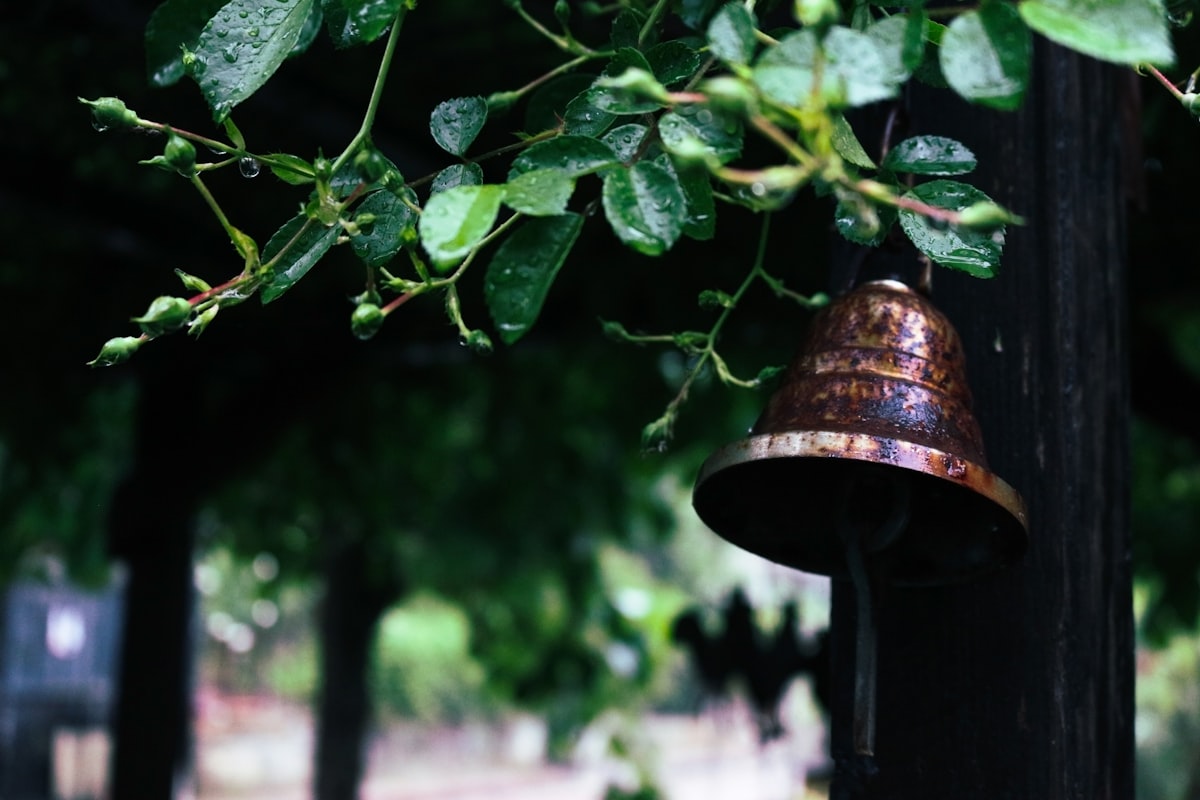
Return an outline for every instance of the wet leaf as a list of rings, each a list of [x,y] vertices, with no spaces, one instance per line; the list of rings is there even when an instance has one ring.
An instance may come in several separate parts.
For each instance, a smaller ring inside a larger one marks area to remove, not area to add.
[[[418,215],[403,199],[388,191],[377,191],[366,198],[358,208],[358,213],[372,214],[376,219],[369,232],[352,237],[350,243],[356,255],[368,266],[381,266],[389,262],[404,245],[415,237]],[[411,190],[405,189],[410,202],[415,204],[416,198]]]
[[[481,185],[484,181],[482,168],[475,162],[467,162],[451,165],[441,170],[435,177],[431,185],[431,194],[436,194],[457,186]]]
[[[217,122],[223,121],[234,107],[252,95],[271,77],[297,44],[316,0],[278,0],[272,3],[263,3],[256,0],[232,0],[223,6],[201,32],[191,59],[185,59],[187,72],[198,84]]]
[[[727,64],[748,64],[753,57],[756,47],[755,31],[756,25],[753,14],[740,2],[728,2],[720,8],[710,21],[707,30],[707,38],[711,53]]]
[[[986,2],[976,11],[968,11],[958,16],[948,27],[942,39],[939,56],[942,73],[952,89],[964,98],[986,106],[1003,110],[1012,110],[1020,106],[1028,84],[1032,54],[1032,36],[1016,10],[1006,3]]]
[[[663,154],[655,160],[675,175],[684,196],[686,204],[686,216],[683,226],[682,234],[696,240],[709,240],[715,235],[716,213],[715,204],[710,176],[707,170],[678,168],[669,155]]]
[[[1018,4],[1020,16],[1030,28],[1057,43],[1102,60],[1131,65],[1142,63],[1170,66],[1175,61],[1168,24],[1159,3],[1154,0],[1123,0],[1119,2],[1101,2],[1097,0],[1024,0]]]
[[[726,163],[741,154],[743,142],[743,133],[740,120],[734,116],[703,106],[685,106],[663,114],[659,121],[659,135],[664,148],[671,152],[684,153],[693,158],[696,152],[703,152],[719,163]]]
[[[366,44],[376,40],[390,27],[396,15],[410,0],[321,0],[328,32],[336,47],[340,49],[352,46]]]
[[[685,42],[678,40],[673,40],[653,46],[644,55],[652,72],[661,83],[667,86],[671,86],[689,79],[702,64],[702,56],[697,50]]]
[[[205,25],[228,0],[167,0],[156,8],[148,20],[145,31],[146,68],[149,81],[153,86],[164,87],[177,83],[185,74],[182,56],[182,48],[194,49]]]
[[[454,155],[463,155],[477,136],[486,122],[488,110],[487,102],[482,96],[456,98],[444,101],[437,106],[431,115],[430,130],[435,141],[441,148]]]
[[[437,267],[444,271],[458,264],[491,230],[497,216],[504,192],[503,187],[495,185],[459,186],[432,196],[423,210],[418,225],[421,242]]]
[[[900,82],[905,81],[920,63],[924,53],[924,14],[896,14],[882,19],[870,25],[865,33],[877,42],[879,53],[883,58],[888,78]]]
[[[327,227],[311,220],[303,213],[288,221],[272,236],[263,249],[262,262],[266,264],[282,253],[280,258],[264,281],[260,294],[261,302],[266,304],[278,298],[304,277],[307,273],[335,243],[339,229],[335,226]]]
[[[847,120],[840,114],[836,114],[833,119],[834,123],[832,142],[835,151],[851,164],[868,169],[875,169],[877,166],[867,153]]]
[[[315,169],[311,163],[294,155],[278,153],[272,155],[269,165],[273,174],[280,179],[292,185],[301,185],[313,183],[315,179]]]
[[[564,215],[542,217],[526,221],[501,244],[491,262],[485,276],[484,292],[490,314],[502,340],[507,344],[513,344],[532,327],[539,315],[550,287],[578,237],[584,219],[581,215],[569,213]]]
[[[641,161],[628,168],[616,169],[604,173],[602,200],[606,216],[615,233],[625,244],[642,253],[649,255],[658,255],[666,251],[675,243],[682,232],[687,213],[686,200],[676,175],[658,163]]]
[[[904,140],[891,149],[884,160],[883,167],[891,171],[927,175],[957,175],[971,172],[976,166],[976,159],[973,153],[963,144],[953,139],[939,136],[919,136]]]
[[[522,152],[513,162],[508,175],[510,181],[517,175],[534,169],[553,168],[561,170],[574,178],[589,174],[604,168],[620,164],[620,159],[608,144],[588,136],[562,135],[533,145]]]
[[[902,208],[899,215],[901,227],[916,247],[940,265],[983,278],[993,277],[998,269],[1004,242],[1004,227],[986,231],[937,223],[913,211]],[[981,202],[990,202],[990,198],[977,188],[956,181],[938,180],[915,186],[905,197],[920,200],[930,205],[952,210],[960,211]]]
[[[843,27],[832,27],[819,45],[816,35],[809,29],[794,32],[781,39],[779,44],[764,51],[753,69],[754,82],[764,94],[776,101],[792,107],[802,108],[807,105],[814,90],[815,74],[821,74],[822,81],[819,90],[829,98],[841,98],[844,105],[851,107],[860,106],[895,96],[901,83],[891,71],[877,41],[866,34]],[[816,70],[818,47],[823,48],[824,57],[820,71]]]
[[[528,171],[516,176],[506,184],[504,202],[512,209],[531,216],[554,216],[563,214],[575,187],[575,179],[565,171],[555,168],[545,168]]]
[[[629,163],[635,160],[648,132],[647,126],[636,123],[629,123],[609,130],[599,140],[611,147],[617,158],[622,162]]]

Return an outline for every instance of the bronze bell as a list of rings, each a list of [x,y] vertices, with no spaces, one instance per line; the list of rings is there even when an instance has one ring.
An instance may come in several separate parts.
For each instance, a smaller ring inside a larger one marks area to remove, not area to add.
[[[722,447],[703,463],[694,492],[693,505],[703,521],[724,538],[767,559],[809,572],[848,578],[844,532],[848,525],[862,529],[865,550],[890,583],[913,586],[960,582],[1016,560],[1026,549],[1027,512],[1019,493],[988,469],[979,427],[972,413],[960,339],[946,317],[923,295],[897,280],[869,281],[835,300],[814,319],[807,341],[747,438]]]

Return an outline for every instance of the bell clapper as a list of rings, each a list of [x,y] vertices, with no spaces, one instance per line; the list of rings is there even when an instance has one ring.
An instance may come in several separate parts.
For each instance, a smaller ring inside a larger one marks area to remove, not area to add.
[[[868,564],[867,556],[884,550],[896,540],[908,525],[910,492],[909,481],[894,477],[880,482],[853,480],[844,484],[838,518],[838,534],[846,549],[846,562],[855,591],[855,616],[856,620],[853,738],[856,755],[874,756],[877,661],[877,634],[876,617],[878,590],[884,583],[876,564]],[[881,487],[890,494],[887,518],[874,529],[859,518],[852,518],[851,508],[862,509],[860,503],[872,501],[879,497]]]

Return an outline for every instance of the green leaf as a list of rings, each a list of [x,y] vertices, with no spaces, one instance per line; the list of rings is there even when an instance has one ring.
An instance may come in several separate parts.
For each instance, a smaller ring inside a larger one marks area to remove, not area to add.
[[[1130,65],[1142,63],[1170,66],[1175,60],[1168,24],[1159,3],[1154,0],[1123,0],[1116,2],[1097,0],[1024,0],[1018,4],[1019,13],[1030,28],[1057,43],[1098,59]]]
[[[471,162],[450,165],[440,171],[435,177],[431,185],[431,194],[435,194],[457,186],[481,185],[484,181],[483,170],[477,163]]]
[[[303,213],[288,221],[272,236],[263,249],[262,262],[266,264],[282,253],[265,280],[260,294],[261,302],[266,304],[278,298],[305,276],[308,272],[335,243],[339,229],[335,226],[327,227],[311,220]]]
[[[966,99],[996,109],[1013,110],[1021,104],[1028,84],[1032,54],[1032,36],[1015,9],[1006,3],[985,2],[978,11],[964,12],[950,24],[943,37],[939,57],[942,73],[952,89]]]
[[[217,12],[216,16],[203,28],[187,68],[188,73],[198,84],[218,123],[223,121],[234,107],[252,95],[268,80],[289,55],[301,36],[315,0],[278,0],[268,3],[257,0],[232,0]]]
[[[963,144],[953,139],[939,136],[919,136],[904,140],[891,149],[884,160],[883,167],[892,171],[925,175],[957,175],[969,173],[975,169],[977,163],[974,154]]]
[[[701,54],[693,47],[681,40],[672,40],[654,46],[645,52],[645,57],[652,72],[659,81],[666,86],[671,86],[689,79],[699,68],[703,60]]]
[[[993,277],[998,268],[1004,241],[1004,227],[986,231],[935,223],[922,215],[902,208],[899,213],[901,228],[917,248],[938,264],[982,278]],[[977,188],[956,181],[938,180],[916,186],[903,197],[919,200],[930,205],[957,211],[963,210],[978,203],[990,202],[990,198]]]
[[[582,229],[584,219],[581,215],[570,213],[528,220],[501,244],[487,269],[484,287],[485,297],[491,317],[505,343],[512,344],[524,335],[535,323],[553,282]]]
[[[599,140],[611,147],[619,161],[627,163],[632,162],[637,154],[648,132],[647,126],[635,123],[630,123],[611,129]]]
[[[271,154],[269,166],[273,174],[280,179],[291,185],[302,185],[313,183],[315,179],[315,169],[311,163],[293,155],[281,153]]]
[[[753,70],[753,81],[765,95],[782,104],[801,109],[809,104],[814,87],[819,48],[823,49],[824,56],[818,73],[822,76],[821,91],[828,99],[839,98],[844,105],[855,107],[894,97],[901,83],[891,71],[877,41],[866,34],[843,27],[832,27],[820,45],[812,30],[806,29],[789,34],[762,54]]]
[[[375,221],[369,232],[351,238],[350,243],[356,255],[367,265],[372,267],[381,266],[389,262],[404,245],[415,238],[418,215],[403,199],[388,191],[377,191],[368,196],[358,208],[358,213],[366,213],[375,215]],[[415,204],[416,196],[407,188],[403,190],[411,203]]]
[[[645,17],[644,13],[626,7],[615,16],[611,25],[610,40],[613,49],[618,50],[625,48],[636,49]]]
[[[572,177],[579,177],[621,163],[611,146],[590,136],[562,135],[537,143],[524,150],[513,162],[508,175],[509,182],[517,175],[536,169],[555,168],[562,170]]]
[[[605,214],[618,238],[627,245],[640,252],[649,255],[658,255],[669,249],[677,240],[682,231],[687,212],[686,201],[676,175],[654,162],[641,161],[628,168],[611,170],[604,174],[602,197]]]
[[[755,31],[756,23],[753,15],[741,2],[728,2],[712,17],[707,29],[707,40],[712,54],[727,64],[748,64],[753,57],[756,47]]]
[[[877,246],[883,242],[897,219],[897,212],[893,207],[876,205],[860,195],[849,193],[841,197],[835,210],[835,228],[846,239],[857,244],[869,246]]]
[[[676,110],[663,114],[659,121],[659,135],[664,148],[671,152],[681,153],[690,158],[701,151],[720,163],[725,163],[742,154],[743,132],[739,118],[705,106],[693,105],[681,105]]]
[[[895,14],[873,23],[865,32],[877,42],[879,51],[884,60],[888,77],[897,82],[904,82],[920,63],[924,53],[923,14]]]
[[[676,12],[685,25],[694,30],[701,30],[717,8],[720,0],[678,0]]]
[[[441,148],[454,155],[462,156],[477,136],[486,122],[488,109],[487,102],[482,96],[456,98],[444,101],[437,106],[431,115],[430,128],[434,140]]]
[[[179,81],[185,73],[182,57],[184,47],[193,50],[205,25],[228,0],[165,0],[151,15],[145,28],[145,49],[147,74],[150,84],[159,87],[166,87]]]
[[[590,84],[588,88],[568,103],[564,111],[562,121],[562,129],[565,134],[587,136],[598,136],[615,121],[617,116],[601,109],[592,103],[592,90]]]
[[[545,168],[528,171],[516,176],[506,184],[504,202],[512,209],[531,216],[542,217],[561,215],[566,210],[567,204],[575,188],[575,179],[565,171],[555,168]]]
[[[834,126],[832,136],[832,144],[836,152],[853,165],[868,169],[875,169],[877,166],[867,153],[848,122],[842,114],[834,114],[833,118]]]
[[[716,213],[715,204],[710,176],[707,170],[681,168],[676,166],[670,155],[664,154],[655,160],[676,176],[684,196],[687,209],[682,234],[696,240],[709,240],[715,235]]]
[[[417,227],[421,242],[436,266],[444,272],[462,261],[491,230],[497,216],[504,193],[503,187],[496,185],[459,186],[431,196],[422,213]]]
[[[391,25],[396,15],[410,0],[322,0],[322,8],[324,12],[327,29],[335,45],[338,49],[369,43],[379,38]]]

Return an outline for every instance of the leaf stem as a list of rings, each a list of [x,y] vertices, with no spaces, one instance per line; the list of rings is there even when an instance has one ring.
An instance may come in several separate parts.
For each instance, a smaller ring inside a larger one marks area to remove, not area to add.
[[[1153,65],[1147,64],[1145,66],[1152,76],[1156,78],[1177,100],[1181,99],[1184,93],[1177,87],[1159,70]]]
[[[645,22],[640,30],[637,42],[639,50],[643,47],[652,32],[665,12],[670,0],[657,0],[654,6],[651,10]]]
[[[388,74],[397,49],[399,33],[408,10],[408,4],[402,4],[393,21],[380,62],[372,92],[359,130],[348,145],[334,161],[332,173],[334,175],[370,136],[381,101]]]

